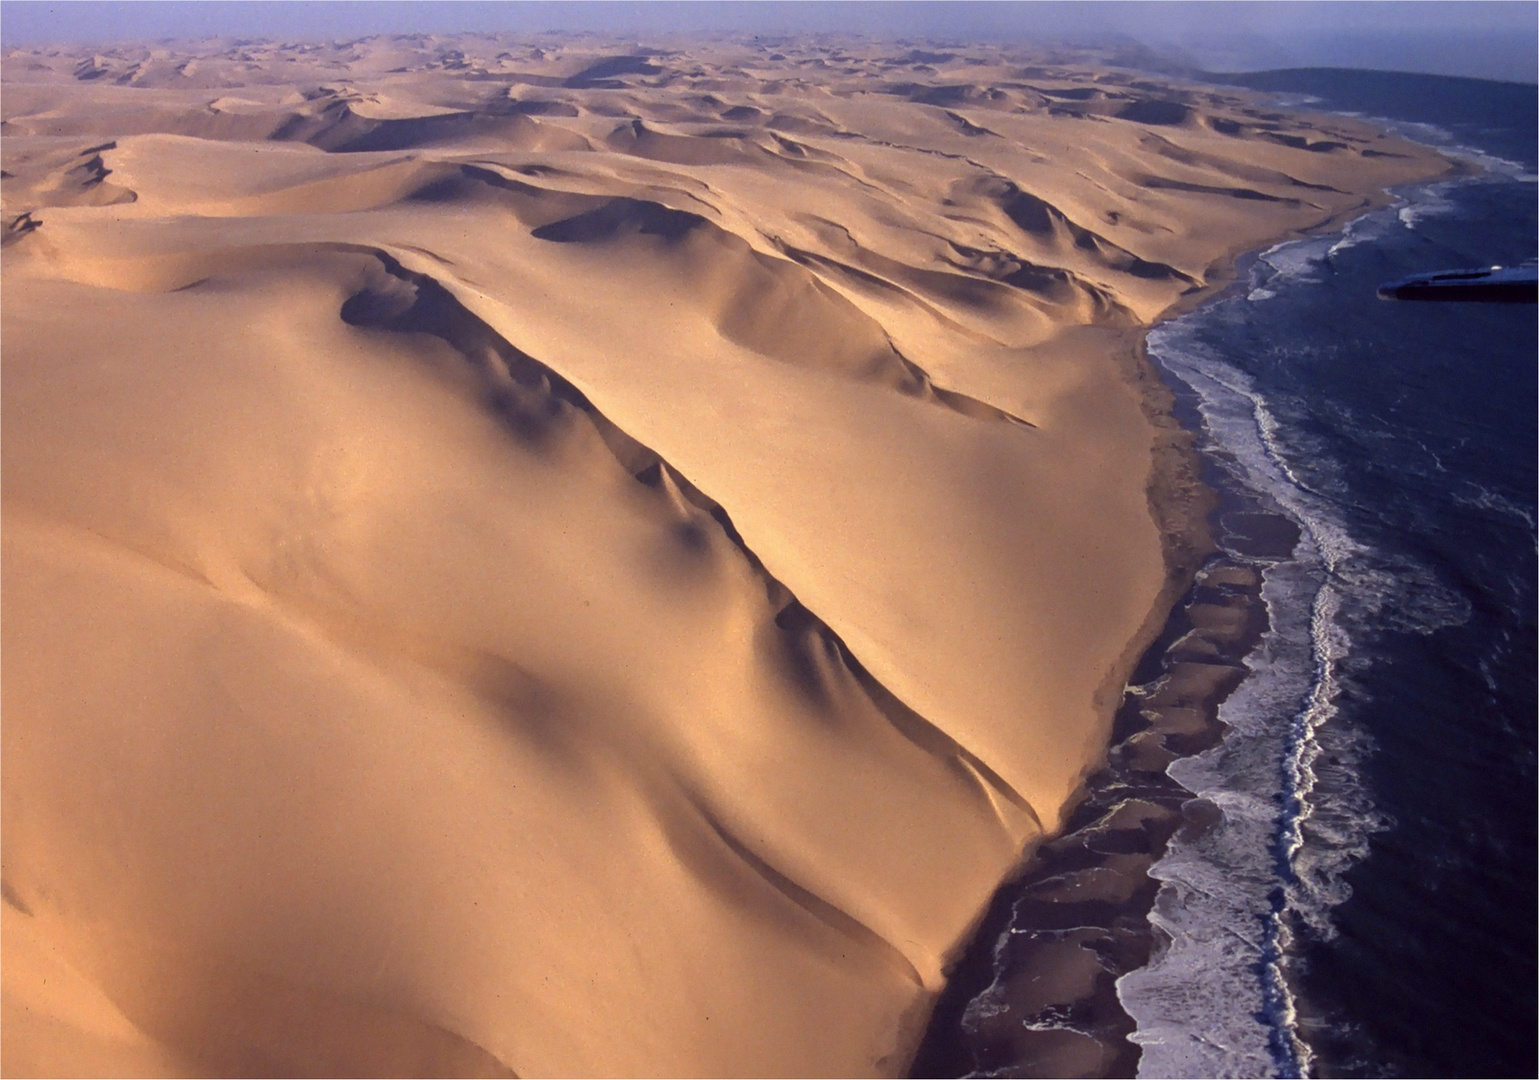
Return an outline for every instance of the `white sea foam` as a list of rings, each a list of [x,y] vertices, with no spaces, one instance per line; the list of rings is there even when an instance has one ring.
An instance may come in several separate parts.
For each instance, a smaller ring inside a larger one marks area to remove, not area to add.
[[[1454,182],[1430,185],[1424,189],[1423,196],[1415,202],[1401,206],[1398,211],[1398,218],[1406,228],[1415,230],[1425,221],[1431,218],[1445,216],[1454,210],[1454,204],[1447,196],[1447,192]]]
[[[1345,664],[1367,633],[1387,627],[1425,634],[1469,619],[1469,602],[1424,566],[1376,551],[1353,537],[1337,504],[1347,485],[1328,468],[1328,456],[1290,418],[1304,413],[1303,403],[1263,396],[1249,377],[1199,339],[1199,320],[1226,317],[1211,309],[1159,327],[1149,335],[1149,353],[1196,392],[1207,435],[1235,483],[1253,493],[1262,507],[1296,522],[1302,537],[1288,560],[1262,560],[1269,629],[1246,663],[1251,673],[1219,711],[1229,731],[1218,747],[1172,764],[1171,777],[1221,810],[1221,824],[1195,840],[1177,838],[1151,872],[1162,884],[1151,920],[1169,942],[1149,965],[1118,980],[1119,998],[1138,1026],[1131,1039],[1142,1047],[1140,1076],[1309,1074],[1311,1050],[1299,1036],[1286,968],[1297,931],[1328,941],[1335,933],[1329,912],[1351,895],[1344,873],[1367,854],[1369,836],[1390,826],[1359,777],[1369,737],[1338,713]],[[1310,238],[1264,251],[1252,272],[1250,298],[1322,280],[1346,238]],[[1396,222],[1393,209],[1358,219],[1357,239],[1379,235]],[[1309,462],[1308,478],[1294,463]]]
[[[1347,222],[1342,232],[1333,236],[1309,238],[1282,243],[1260,253],[1252,267],[1247,300],[1254,302],[1276,298],[1281,289],[1293,284],[1319,282],[1334,272],[1334,259],[1357,245],[1381,239],[1392,226],[1394,219],[1383,211],[1375,211]],[[1401,199],[1391,208],[1406,213],[1420,204]]]
[[[1163,883],[1151,920],[1171,941],[1155,962],[1119,980],[1119,997],[1139,1026],[1132,1038],[1142,1046],[1140,1076],[1267,1075],[1307,1068],[1307,1048],[1292,1034],[1292,1002],[1276,956],[1287,944],[1284,910],[1314,907],[1313,890],[1328,905],[1341,890],[1316,888],[1316,881],[1340,879],[1325,860],[1310,858],[1314,872],[1284,901],[1289,865],[1298,860],[1315,785],[1313,736],[1334,714],[1331,656],[1342,647],[1333,641],[1328,602],[1318,611],[1327,574],[1326,549],[1342,549],[1346,534],[1326,527],[1312,528],[1311,499],[1278,447],[1279,423],[1245,376],[1171,324],[1150,335],[1151,353],[1198,392],[1206,428],[1233,457],[1235,471],[1275,512],[1286,513],[1301,525],[1302,538],[1294,558],[1270,568],[1262,591],[1272,626],[1246,664],[1252,673],[1219,712],[1230,730],[1219,747],[1171,765],[1171,776],[1221,810],[1222,824],[1195,841],[1174,841],[1152,873]],[[1291,811],[1279,807],[1278,796],[1291,796]]]
[[[1466,480],[1462,485],[1463,489],[1454,492],[1454,500],[1465,506],[1520,521],[1526,526],[1530,533],[1539,536],[1539,524],[1530,508],[1519,505],[1475,482]]]
[[[1363,243],[1372,242],[1382,238],[1390,226],[1388,221],[1381,213],[1370,213],[1348,222],[1337,240],[1326,250],[1326,259],[1333,259],[1340,254]]]
[[[1333,241],[1329,238],[1310,238],[1304,240],[1278,245],[1263,252],[1257,261],[1271,272],[1266,275],[1266,285],[1318,281],[1327,270],[1327,256]]]

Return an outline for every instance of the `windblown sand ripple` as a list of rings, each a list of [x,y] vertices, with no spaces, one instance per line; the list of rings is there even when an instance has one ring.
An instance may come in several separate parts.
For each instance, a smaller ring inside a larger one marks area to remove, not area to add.
[[[103,53],[10,50],[4,60],[4,1071],[43,1074],[871,1075],[904,1072],[948,966],[996,887],[1063,818],[1103,754],[1125,678],[1196,565],[1200,507],[1138,342],[1149,321],[1221,284],[1235,254],[1360,209],[1386,185],[1443,169],[1426,152],[1346,121],[1284,116],[1233,95],[1149,82],[1091,61],[824,43],[695,43],[651,49],[578,40],[411,37],[310,46],[223,42]]]

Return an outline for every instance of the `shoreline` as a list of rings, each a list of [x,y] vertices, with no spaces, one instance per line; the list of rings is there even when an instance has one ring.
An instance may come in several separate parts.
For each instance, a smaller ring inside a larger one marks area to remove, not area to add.
[[[1158,955],[1161,934],[1148,919],[1162,883],[1150,874],[1173,838],[1196,840],[1219,821],[1220,810],[1167,775],[1168,765],[1219,745],[1227,730],[1218,710],[1249,673],[1244,664],[1269,630],[1263,562],[1287,557],[1301,535],[1295,523],[1264,510],[1197,449],[1202,425],[1193,391],[1149,357],[1146,339],[1156,327],[1228,298],[1246,287],[1251,267],[1266,253],[1284,244],[1345,231],[1353,221],[1398,202],[1400,183],[1368,195],[1357,206],[1261,245],[1230,253],[1210,286],[1180,299],[1137,334],[1135,375],[1156,440],[1150,479],[1150,512],[1160,530],[1168,571],[1166,588],[1144,631],[1116,713],[1103,766],[1089,777],[1062,830],[1029,853],[1019,874],[1001,884],[950,973],[910,1066],[909,1077],[980,1075],[1053,1076],[1134,1076],[1143,1052],[1128,1038],[1137,1027],[1118,999],[1117,981]],[[1409,183],[1420,185],[1478,175],[1477,165],[1430,146],[1447,164],[1442,172]]]
[[[1014,1075],[1069,1076],[1133,1075],[1141,1052],[1127,1038],[1136,1028],[1117,998],[1116,979],[1147,964],[1158,948],[1158,933],[1147,919],[1161,884],[1148,873],[1178,831],[1193,839],[1217,821],[1217,810],[1165,774],[1169,763],[1216,746],[1225,732],[1217,711],[1245,676],[1244,660],[1268,629],[1260,569],[1215,550],[1203,563],[1141,658],[1116,717],[1107,765],[1093,776],[1062,832],[1033,852],[1025,873],[1002,886],[940,999],[909,1076],[955,1076],[1011,1068]],[[1236,493],[1214,492],[1212,518],[1241,505]],[[1278,546],[1252,538],[1255,555],[1270,555]],[[1237,540],[1219,530],[1220,544]]]

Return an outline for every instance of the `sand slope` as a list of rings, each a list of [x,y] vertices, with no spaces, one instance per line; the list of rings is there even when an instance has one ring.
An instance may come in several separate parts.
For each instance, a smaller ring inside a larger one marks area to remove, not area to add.
[[[1421,151],[1347,122],[1282,116],[1233,96],[1153,84],[1087,62],[827,44],[626,45],[414,37],[321,46],[234,45],[6,54],[4,111],[4,1071],[43,1074],[857,1075],[903,1071],[951,955],[999,882],[1061,817],[1100,752],[1124,676],[1176,579],[1148,501],[1162,435],[1135,350],[1141,326],[1216,283],[1235,253],[1348,215],[1385,185],[1443,169]]]

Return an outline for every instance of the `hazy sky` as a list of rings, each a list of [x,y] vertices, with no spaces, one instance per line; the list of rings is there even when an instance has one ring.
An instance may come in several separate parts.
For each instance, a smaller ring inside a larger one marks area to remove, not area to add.
[[[1297,66],[1354,66],[1535,81],[1539,58],[1539,6],[1533,0],[1378,2],[1238,2],[1173,0],[1077,2],[883,2],[715,2],[711,0],[662,0],[529,2],[381,0],[117,0],[5,0],[0,5],[0,42],[13,45],[53,42],[103,43],[223,35],[288,39],[341,38],[400,32],[594,30],[633,34],[696,30],[776,33],[846,31],[884,37],[921,37],[946,40],[1031,40],[1102,41],[1118,36],[1183,55],[1212,71]]]

